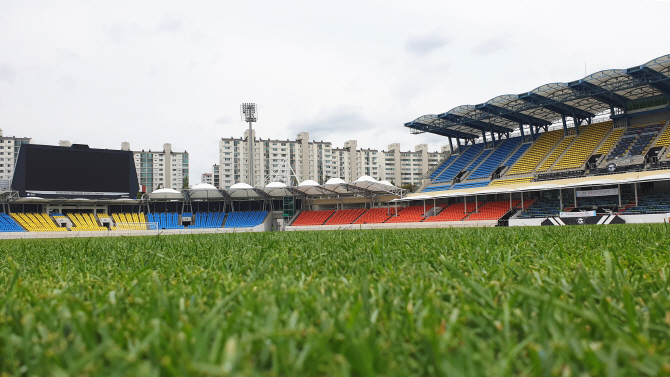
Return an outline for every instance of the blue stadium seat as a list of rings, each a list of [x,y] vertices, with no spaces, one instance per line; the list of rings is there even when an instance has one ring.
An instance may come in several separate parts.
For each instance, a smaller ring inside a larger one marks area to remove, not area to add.
[[[517,148],[521,141],[521,137],[517,137],[513,138],[507,139],[498,145],[494,152],[489,155],[470,175],[467,179],[470,180],[485,178],[489,178],[505,159]]]
[[[268,213],[267,211],[239,211],[237,212],[232,212],[228,213],[224,227],[225,228],[253,227],[259,225],[263,222],[266,217]]]
[[[434,172],[430,175],[430,179],[432,180],[444,171],[458,156],[459,155],[453,154],[448,157],[446,161],[441,164],[438,168],[436,168]]]
[[[468,148],[462,153],[439,175],[434,179],[433,178],[433,183],[441,183],[448,182],[452,181],[457,174],[462,171],[465,170],[480,153],[485,146],[483,143],[472,145]]]
[[[491,181],[484,181],[482,182],[474,182],[458,183],[453,185],[452,189],[456,190],[459,189],[475,188],[479,187],[483,187],[487,186],[490,182]]]
[[[153,222],[158,224],[158,229],[184,229],[184,225],[179,225],[179,217],[178,213],[171,212],[173,213],[148,213],[147,218],[148,222]]]
[[[437,186],[427,187],[421,192],[427,192],[444,191],[448,190],[451,186],[452,185],[439,185]]]
[[[517,150],[505,163],[505,165],[511,167],[525,152],[532,144],[533,143],[525,143],[520,146]]]
[[[192,226],[191,224],[188,229],[196,229],[217,228],[221,228],[225,217],[225,212],[200,212],[195,214],[195,219]]]
[[[13,219],[8,215],[4,213],[0,213],[0,232],[25,232],[25,230]]]

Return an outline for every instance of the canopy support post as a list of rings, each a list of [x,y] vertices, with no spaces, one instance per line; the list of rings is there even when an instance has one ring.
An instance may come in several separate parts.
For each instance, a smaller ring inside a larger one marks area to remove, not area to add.
[[[475,196],[475,213],[479,213],[478,208],[478,198],[476,194]]]
[[[563,211],[563,204],[562,193],[562,189],[559,188],[559,193],[560,211]]]
[[[467,214],[467,196],[464,196],[464,214]]]
[[[524,202],[523,191],[521,191],[521,207],[522,211],[525,210],[524,206]]]
[[[636,183],[632,184],[634,185],[635,201],[635,205],[637,208],[638,204],[638,184]]]
[[[619,184],[618,187],[618,192],[619,208],[623,207],[622,206],[622,202],[621,191],[621,184]]]

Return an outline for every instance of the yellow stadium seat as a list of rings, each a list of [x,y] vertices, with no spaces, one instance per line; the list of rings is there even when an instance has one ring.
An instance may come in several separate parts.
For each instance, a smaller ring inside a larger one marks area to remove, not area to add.
[[[593,153],[596,147],[600,144],[607,133],[612,129],[613,125],[612,121],[598,123],[592,124],[584,128],[566,152],[555,165],[553,170],[561,170],[578,168],[582,166]]]
[[[510,169],[507,173],[506,176],[531,173],[538,165],[556,145],[563,136],[563,130],[554,130],[541,134],[540,136],[527,151]]]
[[[60,231],[67,231],[67,229],[59,227],[49,215],[44,213],[14,213],[10,215],[17,223],[30,232],[37,232]]]
[[[573,141],[575,138],[575,136],[566,136],[553,151],[542,164],[537,170],[537,172],[544,172],[548,170]]]
[[[533,177],[524,177],[520,178],[502,179],[492,181],[489,185],[490,186],[497,186],[513,184],[528,183],[532,181]]]

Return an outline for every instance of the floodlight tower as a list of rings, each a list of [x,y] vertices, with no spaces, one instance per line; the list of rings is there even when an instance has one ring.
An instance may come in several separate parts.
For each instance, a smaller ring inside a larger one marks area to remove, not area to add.
[[[253,163],[254,141],[252,130],[252,123],[257,121],[257,107],[255,103],[242,103],[241,106],[241,114],[242,120],[246,121],[249,125],[248,142],[248,148],[249,178],[249,185],[254,186],[254,167]]]

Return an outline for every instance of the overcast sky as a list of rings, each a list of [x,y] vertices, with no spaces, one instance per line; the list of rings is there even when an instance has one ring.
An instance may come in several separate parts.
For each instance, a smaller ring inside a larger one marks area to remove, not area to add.
[[[222,137],[241,137],[246,126],[240,119],[239,104],[252,101],[259,104],[257,135],[262,138],[295,139],[298,132],[309,131],[311,139],[330,141],[339,148],[346,140],[357,139],[359,147],[385,149],[389,143],[400,142],[403,151],[425,142],[435,151],[447,140],[433,135],[411,135],[403,124],[425,114],[444,112],[459,105],[481,103],[497,95],[525,93],[545,83],[577,80],[599,69],[630,68],[670,52],[669,1],[399,1],[192,1],[186,2],[106,1],[0,1],[0,6],[0,126],[6,135],[32,137],[37,144],[56,144],[63,139],[97,148],[119,149],[123,141],[129,141],[132,149],[162,150],[163,143],[172,143],[173,150],[190,152],[191,185],[218,160],[218,140]]]

